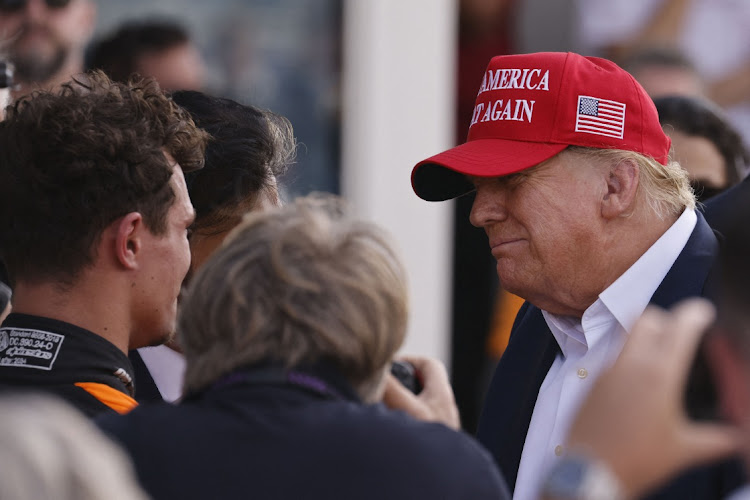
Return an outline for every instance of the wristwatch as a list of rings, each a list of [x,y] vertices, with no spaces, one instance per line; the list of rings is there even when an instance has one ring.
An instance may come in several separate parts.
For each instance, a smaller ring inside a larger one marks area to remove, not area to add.
[[[545,479],[542,490],[542,498],[553,500],[625,500],[625,494],[619,480],[604,463],[582,455],[568,455],[560,459],[553,467]]]

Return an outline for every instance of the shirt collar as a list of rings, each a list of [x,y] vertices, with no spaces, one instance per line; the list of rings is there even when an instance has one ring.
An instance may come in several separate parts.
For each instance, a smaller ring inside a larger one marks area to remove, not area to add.
[[[600,294],[600,298],[622,327],[629,333],[637,319],[641,316],[653,295],[682,251],[691,235],[697,223],[697,216],[694,210],[686,209],[670,228],[625,272],[619,278]]]

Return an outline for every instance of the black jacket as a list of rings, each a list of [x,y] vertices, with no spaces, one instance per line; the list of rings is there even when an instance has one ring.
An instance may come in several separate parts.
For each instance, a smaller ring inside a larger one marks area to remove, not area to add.
[[[452,431],[443,425],[419,422],[399,412],[391,411],[380,405],[366,405],[359,401],[352,390],[334,370],[321,368],[286,374],[274,368],[255,368],[236,372],[205,392],[188,397],[178,405],[144,405],[124,417],[108,417],[98,421],[101,427],[122,443],[133,459],[141,484],[154,499],[228,499],[243,498],[266,499],[412,499],[417,498],[482,500],[510,498],[490,455],[468,435]]]
[[[133,386],[132,382],[133,370],[127,356],[114,345],[99,335],[71,324],[43,317],[12,313],[4,321],[0,330],[0,390],[4,392],[15,391],[42,391],[57,395],[90,417],[105,413],[126,412],[137,404],[132,398]]]

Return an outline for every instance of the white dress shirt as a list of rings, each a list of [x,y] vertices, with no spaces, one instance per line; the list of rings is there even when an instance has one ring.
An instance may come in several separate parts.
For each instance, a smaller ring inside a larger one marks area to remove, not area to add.
[[[171,403],[178,401],[182,394],[183,380],[186,362],[183,355],[164,345],[143,348],[137,349],[140,355],[164,400]]]
[[[675,223],[621,276],[599,295],[598,300],[588,307],[581,318],[555,315],[542,310],[546,322],[561,349],[540,388],[523,449],[514,494],[514,500],[536,500],[542,481],[556,459],[564,454],[563,444],[580,404],[594,381],[617,357],[629,331],[645,309],[654,293],[683,249],[696,224],[697,216],[693,210],[685,210]]]
[[[745,486],[735,491],[725,500],[750,500],[750,486]]]

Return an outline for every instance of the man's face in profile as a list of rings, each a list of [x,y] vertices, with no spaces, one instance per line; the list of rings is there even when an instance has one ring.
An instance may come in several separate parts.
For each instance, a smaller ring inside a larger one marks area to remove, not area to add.
[[[175,169],[169,182],[176,197],[167,214],[166,229],[164,234],[153,234],[148,229],[141,239],[139,274],[133,285],[137,296],[134,309],[136,329],[131,338],[131,348],[162,344],[170,340],[176,329],[177,302],[183,280],[189,268],[191,259],[188,238],[188,230],[194,220],[195,213],[188,194],[185,180],[181,167],[170,157]]]
[[[61,70],[72,53],[79,52],[81,59],[83,49],[91,34],[94,21],[94,7],[89,0],[0,0],[0,36],[8,42],[7,50],[16,67],[16,73],[20,81],[37,82],[44,82]]]
[[[555,314],[575,315],[582,312],[579,296],[589,300],[593,290],[603,290],[599,281],[600,273],[592,271],[602,247],[600,204],[604,173],[595,161],[579,154],[563,152],[532,168],[516,174],[500,177],[469,177],[477,189],[470,217],[472,225],[485,229],[492,253],[497,261],[497,271],[500,281],[505,289]]]

